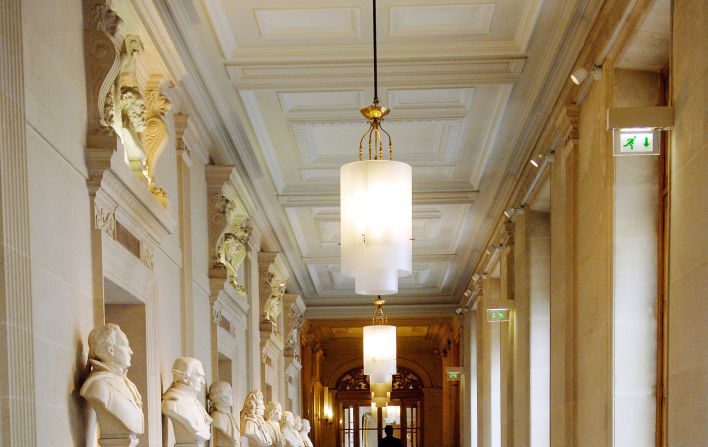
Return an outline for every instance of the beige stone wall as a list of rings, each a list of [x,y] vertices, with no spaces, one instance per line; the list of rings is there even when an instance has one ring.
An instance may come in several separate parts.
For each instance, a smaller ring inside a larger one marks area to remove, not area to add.
[[[608,104],[608,76],[607,69],[602,79],[593,83],[580,111],[579,132],[580,137],[577,153],[575,225],[576,337],[576,369],[575,373],[576,397],[576,446],[611,446],[611,408],[612,402],[611,369],[612,251],[612,181],[610,136],[606,129],[605,115]]]
[[[23,2],[22,19],[25,77],[25,88],[29,185],[30,237],[32,272],[32,303],[34,330],[34,371],[25,371],[35,375],[37,432],[37,445],[83,445],[87,436],[87,417],[86,404],[78,394],[86,361],[87,349],[86,339],[93,325],[91,274],[90,215],[84,158],[86,120],[81,3],[77,1],[56,2]]]
[[[708,230],[708,202],[705,198],[708,194],[708,151],[706,127],[706,62],[708,51],[706,25],[706,2],[701,0],[675,0],[673,4],[673,25],[671,97],[675,112],[675,126],[671,134],[669,270],[668,287],[669,318],[668,341],[668,446],[677,447],[704,445],[708,436],[708,343],[704,343],[708,336]]]

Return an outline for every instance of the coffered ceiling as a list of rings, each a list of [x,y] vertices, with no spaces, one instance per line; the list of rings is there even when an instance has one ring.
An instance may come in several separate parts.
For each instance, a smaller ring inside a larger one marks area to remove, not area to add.
[[[393,137],[395,159],[413,165],[414,274],[401,280],[399,295],[387,298],[388,305],[415,313],[434,309],[449,316],[465,289],[475,261],[510,187],[577,55],[579,38],[584,39],[594,0],[444,0],[378,0],[379,97],[392,111],[384,125]],[[162,9],[198,70],[199,78],[225,127],[273,231],[268,248],[284,251],[294,281],[287,288],[302,294],[313,315],[324,315],[338,306],[368,306],[371,297],[359,297],[353,294],[353,280],[339,273],[339,167],[358,158],[358,141],[367,127],[358,110],[372,102],[372,8],[370,0],[189,0],[164,0]]]

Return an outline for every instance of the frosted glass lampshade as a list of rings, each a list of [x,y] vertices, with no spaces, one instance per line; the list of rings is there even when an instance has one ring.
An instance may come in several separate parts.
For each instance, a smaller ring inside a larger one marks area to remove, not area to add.
[[[392,375],[396,373],[396,327],[387,325],[373,325],[363,327],[363,334],[364,374],[369,376],[371,384],[392,382]]]
[[[385,160],[365,160],[346,164],[341,169],[340,189],[341,201],[341,273],[355,279],[355,290],[357,294],[368,295],[390,295],[398,292],[398,278],[412,273],[412,173],[411,166],[401,162]]]
[[[386,424],[400,424],[400,406],[387,405],[384,409],[384,414],[383,416]]]

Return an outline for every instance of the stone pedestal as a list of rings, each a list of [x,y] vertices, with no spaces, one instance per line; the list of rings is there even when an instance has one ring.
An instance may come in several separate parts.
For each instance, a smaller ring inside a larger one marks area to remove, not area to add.
[[[102,436],[100,437],[98,442],[101,447],[133,447],[138,445],[138,439],[136,433],[127,433],[123,434],[114,434]]]
[[[208,447],[209,439],[203,440],[198,437],[188,429],[182,425],[174,419],[168,417],[172,423],[175,438],[175,442],[174,447]]]

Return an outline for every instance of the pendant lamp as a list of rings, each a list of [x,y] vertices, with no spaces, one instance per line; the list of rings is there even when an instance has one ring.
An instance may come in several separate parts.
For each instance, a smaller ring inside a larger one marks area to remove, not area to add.
[[[374,391],[375,384],[392,383],[392,376],[397,373],[396,358],[396,327],[391,325],[387,325],[387,320],[382,307],[385,302],[380,296],[373,302],[377,307],[373,318],[372,325],[363,327],[363,336],[364,374],[369,376],[372,391]]]
[[[382,127],[383,119],[391,110],[379,105],[377,71],[376,0],[373,0],[374,96],[373,103],[360,111],[370,125],[359,142],[359,161],[351,162],[341,167],[340,173],[341,235],[341,273],[355,279],[355,293],[365,295],[390,295],[398,292],[398,278],[412,273],[412,170],[410,165],[393,160],[393,148],[390,134]],[[384,134],[388,142],[388,160],[384,156]],[[364,159],[364,140],[368,145],[368,159]]]

